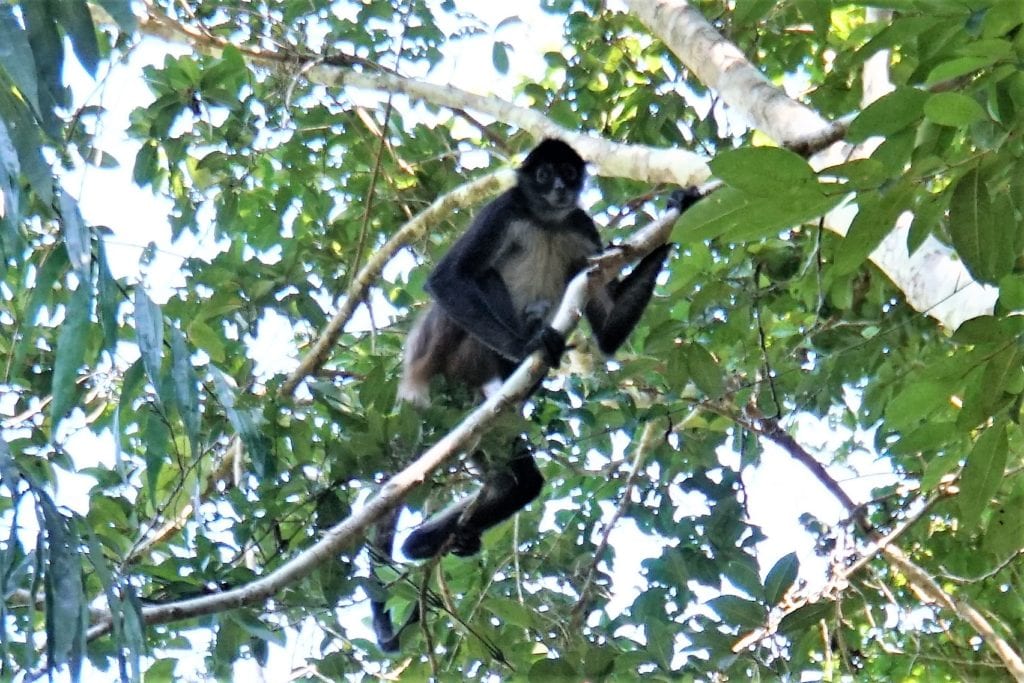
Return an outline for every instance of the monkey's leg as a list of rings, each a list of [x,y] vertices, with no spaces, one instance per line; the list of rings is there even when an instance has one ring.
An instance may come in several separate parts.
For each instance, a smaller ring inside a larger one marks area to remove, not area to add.
[[[543,478],[537,467],[527,442],[522,437],[514,441],[514,451],[509,461],[502,466],[492,469],[477,493],[453,504],[424,523],[409,536],[402,547],[403,553],[411,559],[425,559],[436,555],[451,537],[449,550],[459,556],[468,556],[477,553],[481,547],[481,533],[510,517],[538,496],[543,484]]]
[[[420,615],[419,606],[415,607],[402,628],[395,632],[390,612],[386,606],[387,587],[381,582],[374,571],[376,567],[391,561],[392,556],[394,535],[401,508],[397,507],[377,522],[373,541],[369,548],[371,571],[371,584],[377,593],[371,596],[371,609],[373,625],[379,648],[385,652],[391,653],[399,651],[399,634],[409,626],[419,621]]]

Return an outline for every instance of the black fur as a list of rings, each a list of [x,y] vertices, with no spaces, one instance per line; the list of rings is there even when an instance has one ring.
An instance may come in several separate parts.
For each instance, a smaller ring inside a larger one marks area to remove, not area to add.
[[[440,374],[475,389],[508,376],[520,361],[536,350],[542,350],[547,363],[557,366],[565,349],[565,337],[548,325],[570,279],[586,267],[587,260],[602,250],[596,225],[577,204],[585,178],[585,161],[567,143],[550,139],[540,142],[517,171],[517,185],[486,205],[429,276],[426,288],[435,300],[410,331],[399,398],[421,404],[427,403],[430,377]],[[519,436],[506,463],[487,468],[480,490],[430,518],[414,531],[403,544],[403,554],[412,559],[427,559],[444,550],[460,555],[473,555],[481,549],[481,533],[521,510],[538,495],[544,482],[528,443]],[[585,312],[602,352],[612,354],[625,340],[646,307],[670,246],[665,244],[644,258],[625,279],[613,283],[590,303]],[[382,649],[395,649],[398,645],[385,605],[374,602],[374,622]],[[688,193],[673,208],[685,209],[692,201]]]

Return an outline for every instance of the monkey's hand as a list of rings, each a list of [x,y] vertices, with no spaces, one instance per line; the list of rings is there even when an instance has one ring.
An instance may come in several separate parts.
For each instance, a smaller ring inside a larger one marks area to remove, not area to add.
[[[545,362],[551,367],[558,367],[566,348],[566,339],[562,334],[550,326],[546,325],[538,331],[526,345],[524,349],[524,358],[538,350],[542,350]]]
[[[667,205],[667,209],[671,210],[673,209],[677,210],[681,213],[685,211],[703,197],[697,187],[692,187],[682,188],[673,191],[668,200]]]

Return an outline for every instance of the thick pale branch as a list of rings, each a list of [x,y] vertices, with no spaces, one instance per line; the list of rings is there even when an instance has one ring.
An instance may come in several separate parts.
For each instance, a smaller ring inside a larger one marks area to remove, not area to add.
[[[469,109],[523,129],[536,138],[557,137],[572,145],[603,176],[628,178],[648,183],[667,183],[685,186],[698,185],[707,179],[709,172],[705,161],[701,156],[687,150],[661,148],[612,142],[562,127],[537,111],[514,105],[497,97],[473,94],[448,85],[436,85],[365,66],[339,65],[339,59],[326,60],[316,55],[264,49],[252,46],[238,45],[175,21],[151,3],[146,3],[146,15],[140,22],[141,31],[171,42],[184,43],[199,51],[216,54],[230,45],[239,50],[250,62],[277,69],[288,69],[316,84],[338,87],[346,86],[375,91],[404,94],[411,98],[454,109]]]
[[[627,0],[628,9],[641,19],[652,33],[662,39],[669,48],[700,81],[720,94],[725,103],[734,110],[747,118],[750,124],[780,144],[801,152],[818,149],[842,137],[846,128],[828,122],[813,110],[792,99],[772,83],[746,59],[742,52],[709,24],[701,13],[683,0]]]

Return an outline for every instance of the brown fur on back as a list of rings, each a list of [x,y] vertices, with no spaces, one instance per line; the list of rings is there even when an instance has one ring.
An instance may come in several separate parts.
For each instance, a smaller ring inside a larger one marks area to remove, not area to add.
[[[586,266],[586,259],[597,251],[596,245],[584,235],[574,231],[540,227],[532,221],[521,220],[510,223],[503,247],[492,255],[490,265],[499,272],[509,291],[516,312],[521,318],[526,309],[537,302],[547,302],[550,307],[545,323],[549,321],[564,293],[568,280]],[[419,405],[428,405],[430,379],[441,373],[450,381],[462,383],[472,390],[479,390],[490,381],[502,378],[507,362],[454,322],[437,303],[432,303],[420,316],[409,334],[404,361],[403,375],[398,392],[398,398]]]

